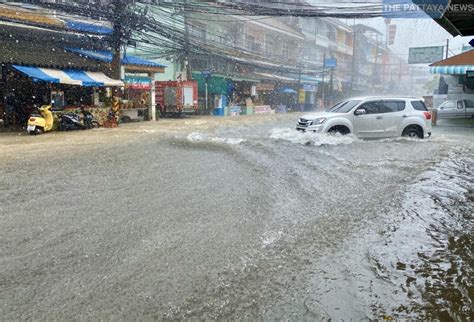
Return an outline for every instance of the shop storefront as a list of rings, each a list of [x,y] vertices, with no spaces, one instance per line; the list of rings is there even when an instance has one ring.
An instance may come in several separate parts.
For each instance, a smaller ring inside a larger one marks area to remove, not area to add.
[[[121,116],[121,122],[127,122],[144,121],[149,119],[149,113],[151,100],[150,95],[152,88],[152,81],[147,75],[127,74],[126,73],[124,81],[125,85],[124,95],[122,103]]]
[[[226,76],[215,74],[209,74],[201,72],[193,72],[193,80],[198,81],[199,110],[201,114],[209,114],[213,113],[216,115],[225,115],[229,100],[228,101],[233,89],[233,85]],[[206,92],[207,94],[207,101],[206,98]]]
[[[105,121],[110,107],[112,88],[124,86],[122,81],[111,79],[101,72],[93,72],[76,69],[55,69],[16,65],[5,65],[2,70],[4,123],[5,128],[24,128],[30,114],[36,111],[36,107],[53,103],[54,109],[77,114],[82,108],[92,113],[101,124]]]
[[[156,120],[158,114],[155,101],[155,88],[153,85],[155,78],[155,74],[160,73],[164,73],[165,66],[161,64],[141,58],[137,56],[126,54],[122,59],[122,79],[125,84],[125,90],[122,94],[122,115],[125,121]],[[108,63],[112,63],[112,52],[103,50],[93,50],[74,48],[67,48],[68,51],[98,62]]]

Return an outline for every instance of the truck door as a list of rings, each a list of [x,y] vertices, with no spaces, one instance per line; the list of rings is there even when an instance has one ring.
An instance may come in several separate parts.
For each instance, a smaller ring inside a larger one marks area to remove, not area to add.
[[[450,100],[441,104],[438,109],[438,117],[441,118],[452,118],[456,117],[457,110],[456,101],[452,100]]]
[[[194,99],[193,96],[194,92],[192,87],[183,87],[183,105],[186,107],[193,107],[194,103]]]
[[[465,114],[466,112],[463,100],[458,100],[457,102],[456,117],[461,117],[459,118],[465,117]]]
[[[464,101],[463,99],[465,109],[465,113],[466,117],[474,117],[474,101],[469,99],[465,99]]]

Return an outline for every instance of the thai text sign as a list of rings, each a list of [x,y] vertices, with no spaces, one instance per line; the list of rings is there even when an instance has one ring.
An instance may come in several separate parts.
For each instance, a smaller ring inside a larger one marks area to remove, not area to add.
[[[444,46],[436,46],[432,47],[415,47],[409,48],[409,54],[408,63],[411,64],[432,63],[443,59],[444,51]]]

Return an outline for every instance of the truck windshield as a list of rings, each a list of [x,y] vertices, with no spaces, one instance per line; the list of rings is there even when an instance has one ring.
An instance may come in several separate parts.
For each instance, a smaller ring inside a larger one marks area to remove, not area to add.
[[[335,113],[347,113],[355,106],[361,102],[361,100],[345,100],[347,101],[342,101],[338,103],[326,111],[326,112]]]

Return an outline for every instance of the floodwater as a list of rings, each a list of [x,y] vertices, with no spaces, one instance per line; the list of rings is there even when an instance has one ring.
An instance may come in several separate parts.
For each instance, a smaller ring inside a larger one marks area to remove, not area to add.
[[[392,139],[364,141],[351,137],[299,133],[293,130],[298,114],[225,118],[195,118],[126,125],[118,129],[99,129],[80,132],[52,133],[34,137],[5,134],[0,137],[0,314],[5,320],[100,319],[286,319],[297,320],[346,319],[361,320],[407,318],[453,320],[473,320],[474,128],[436,127],[430,139]]]

